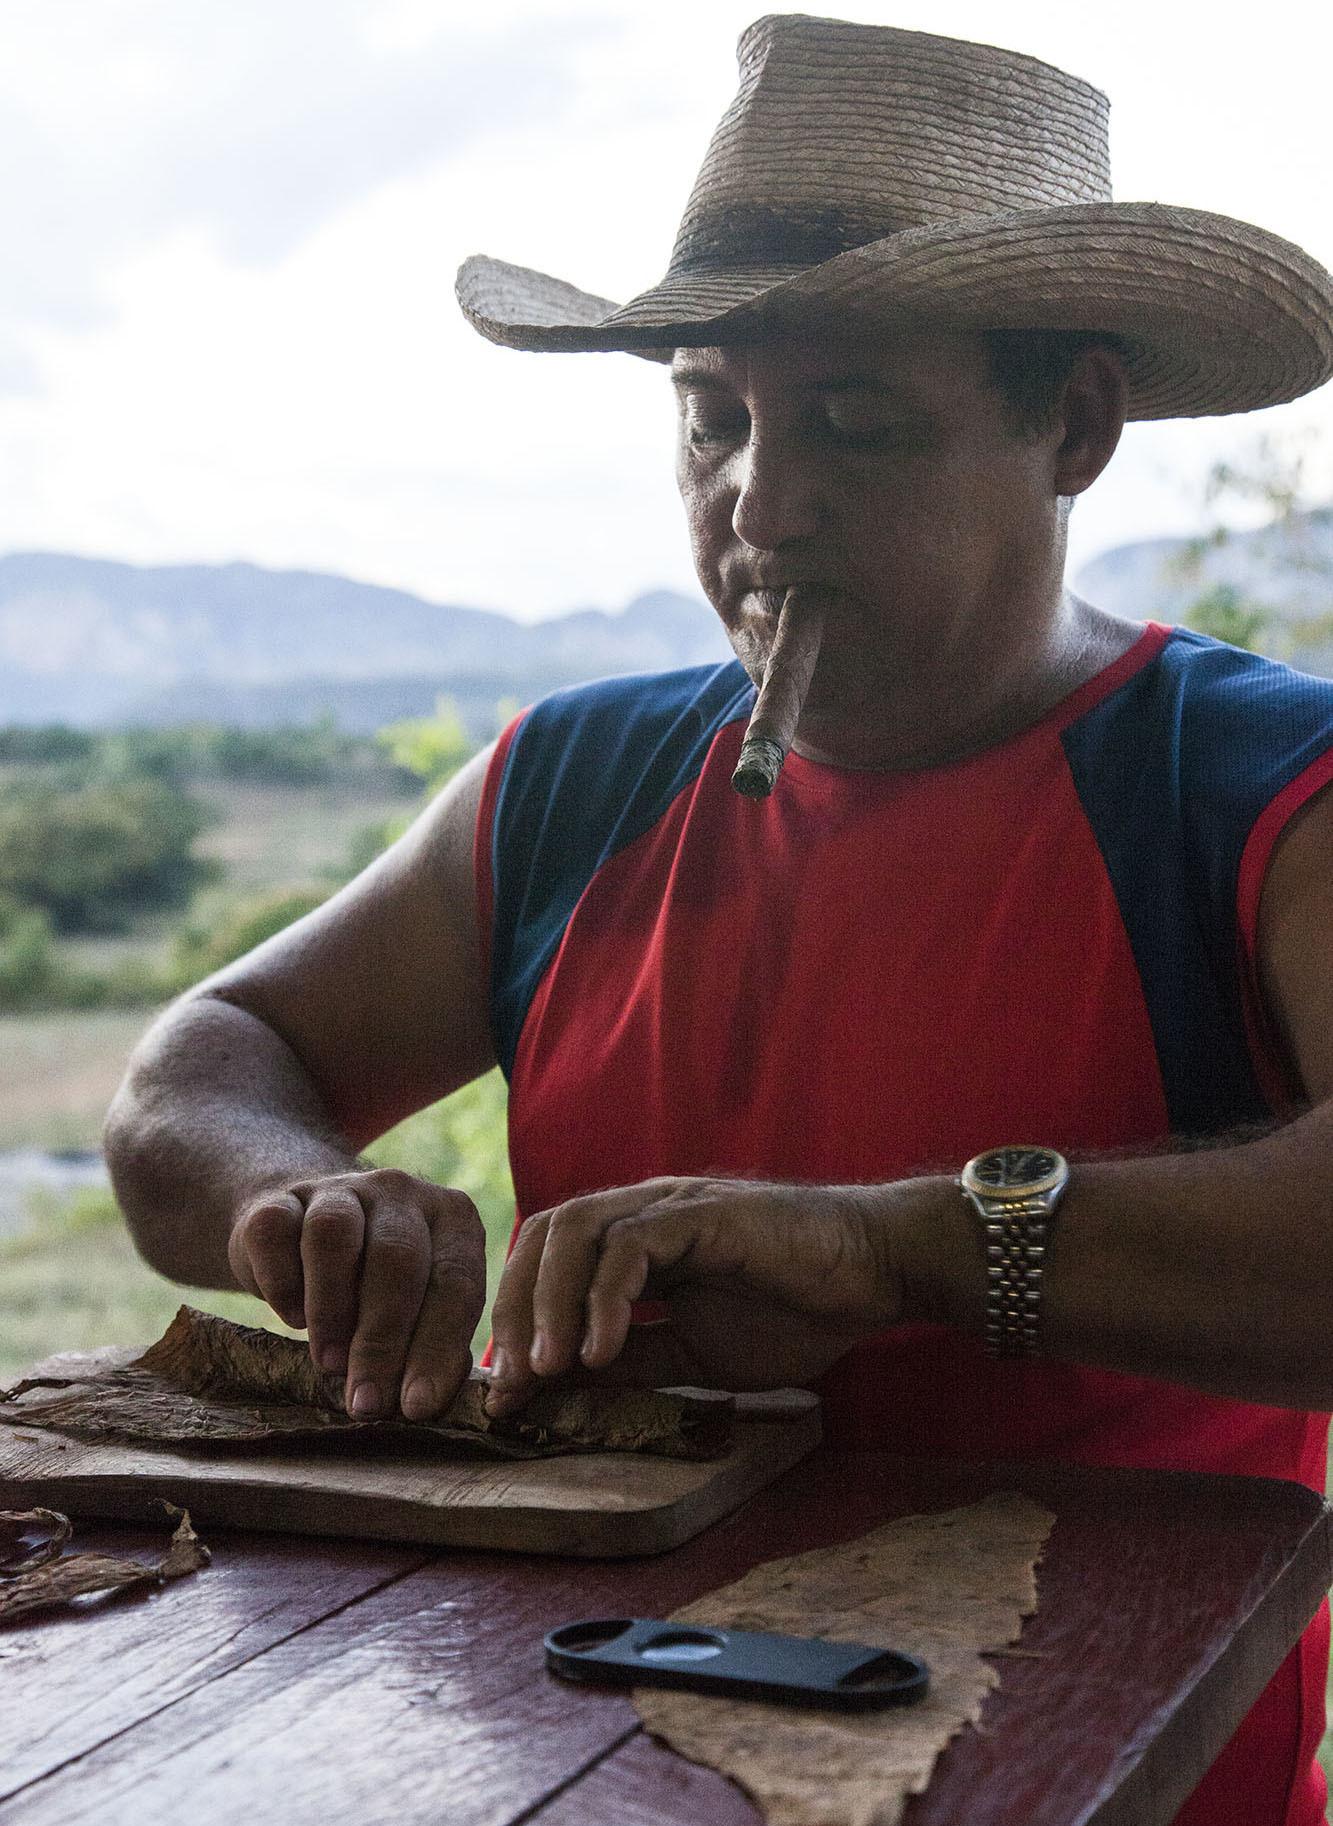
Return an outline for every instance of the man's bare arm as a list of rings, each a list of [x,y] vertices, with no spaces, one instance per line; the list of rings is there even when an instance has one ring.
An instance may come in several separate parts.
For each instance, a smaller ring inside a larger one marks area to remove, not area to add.
[[[404,1403],[420,1413],[437,1411],[467,1368],[467,1345],[484,1301],[484,1242],[476,1212],[464,1195],[395,1173],[364,1169],[356,1149],[403,1117],[488,1069],[493,1061],[476,926],[471,846],[487,754],[464,769],[399,843],[323,907],[182,998],[157,1021],[139,1046],[107,1119],[106,1148],[114,1182],[141,1254],[164,1273],[193,1284],[240,1287],[263,1296],[288,1322],[310,1328],[312,1354],[327,1367],[346,1367],[349,1406],[363,1383],[362,1412],[381,1411],[404,1389]],[[405,1391],[415,1378],[423,1385],[416,1402]]]

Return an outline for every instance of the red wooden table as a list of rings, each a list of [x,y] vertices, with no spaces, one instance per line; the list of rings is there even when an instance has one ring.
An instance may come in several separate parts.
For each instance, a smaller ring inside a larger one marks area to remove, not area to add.
[[[1160,1474],[946,1466],[822,1452],[687,1546],[649,1561],[573,1561],[206,1530],[213,1566],[147,1597],[117,1600],[93,1615],[35,1618],[0,1632],[0,1818],[6,1826],[99,1822],[200,1826],[271,1820],[345,1826],[739,1826],[758,1817],[736,1788],[654,1744],[624,1697],[560,1684],[542,1668],[542,1633],[580,1615],[659,1615],[767,1558],[853,1536],[897,1515],[960,1504],[995,1488],[1023,1488],[1058,1516],[1039,1574],[1040,1605],[982,1718],[948,1746],[927,1793],[908,1805],[907,1826],[1152,1826],[1170,1819],[1314,1611],[1331,1578],[1328,1510],[1298,1485]],[[143,1530],[79,1525],[74,1547],[160,1548]]]

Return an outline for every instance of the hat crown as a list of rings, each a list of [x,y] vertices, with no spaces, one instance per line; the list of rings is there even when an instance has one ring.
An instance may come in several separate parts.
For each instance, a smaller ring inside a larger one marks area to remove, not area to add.
[[[714,135],[685,212],[671,261],[672,274],[728,266],[816,261],[897,232],[952,218],[1110,200],[1107,98],[1091,85],[1028,56],[931,34],[789,14],[757,19],[739,39],[740,88]]]

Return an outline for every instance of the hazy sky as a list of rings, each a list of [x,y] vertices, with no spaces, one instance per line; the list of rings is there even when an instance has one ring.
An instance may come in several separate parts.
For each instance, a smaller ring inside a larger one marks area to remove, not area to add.
[[[606,297],[623,298],[659,278],[707,138],[735,89],[734,39],[759,8],[726,0],[673,0],[669,10],[635,1],[275,0],[0,0],[0,550],[61,549],[149,562],[232,559],[333,570],[531,617],[591,602],[613,607],[652,585],[694,586],[670,471],[671,412],[663,372],[630,356],[533,356],[492,349],[462,323],[451,295],[456,265],[475,250],[545,269]],[[913,0],[913,4],[839,6],[840,16],[986,39],[1060,64],[1110,93],[1115,194],[1211,208],[1264,224],[1333,265],[1328,146],[1333,7],[1286,0],[1210,13],[1144,0],[1078,7],[1067,0]],[[1333,387],[1305,403],[1243,418],[1131,428],[1112,469],[1073,517],[1075,555],[1191,523],[1208,462],[1244,452],[1259,433],[1321,440],[1324,486],[1333,494]]]

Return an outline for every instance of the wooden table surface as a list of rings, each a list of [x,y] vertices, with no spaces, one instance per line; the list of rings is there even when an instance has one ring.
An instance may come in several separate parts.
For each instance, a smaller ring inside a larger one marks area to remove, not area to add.
[[[895,1516],[965,1502],[996,1488],[1023,1488],[1057,1513],[1039,1579],[1040,1603],[976,1730],[962,1732],[943,1754],[928,1792],[909,1804],[904,1826],[1156,1826],[1169,1820],[1313,1613],[1331,1579],[1328,1510],[1309,1490],[1277,1482],[1059,1468],[963,1467],[821,1452],[693,1542],[652,1560],[574,1561],[210,1530],[211,1568],[152,1594],[97,1606],[97,1614],[32,1618],[0,1632],[0,1818],[6,1826],[132,1821],[138,1826],[256,1826],[268,1820],[329,1826],[740,1826],[759,1817],[734,1786],[668,1753],[643,1733],[626,1698],[558,1682],[542,1668],[541,1636],[560,1622],[593,1615],[657,1615],[737,1576],[756,1561],[849,1537]],[[79,1524],[74,1544],[143,1552],[166,1542],[140,1529]]]

